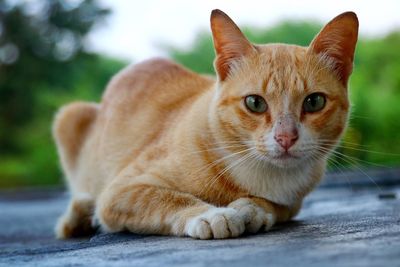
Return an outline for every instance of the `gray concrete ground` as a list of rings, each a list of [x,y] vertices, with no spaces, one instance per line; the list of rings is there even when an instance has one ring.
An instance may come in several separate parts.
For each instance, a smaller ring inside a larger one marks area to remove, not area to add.
[[[298,217],[292,222],[277,226],[267,233],[245,236],[236,239],[203,241],[186,238],[135,235],[127,233],[115,234],[98,234],[90,239],[63,241],[55,240],[52,229],[57,217],[61,214],[67,203],[67,195],[57,190],[31,190],[12,192],[0,192],[0,266],[229,266],[393,266],[400,266],[400,170],[393,170],[367,172],[378,185],[370,181],[366,175],[349,173],[330,175],[321,186],[306,199],[304,207]]]

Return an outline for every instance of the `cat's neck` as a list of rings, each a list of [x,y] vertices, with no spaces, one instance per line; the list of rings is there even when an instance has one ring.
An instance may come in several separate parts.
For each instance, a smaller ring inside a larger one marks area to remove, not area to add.
[[[318,184],[323,175],[325,167],[325,158],[317,161],[301,164],[301,166],[290,168],[283,168],[274,166],[270,163],[260,160],[257,162],[247,162],[234,166],[235,162],[239,160],[238,156],[227,159],[227,165],[233,165],[230,171],[231,176],[237,184],[247,189],[251,195],[265,198],[281,205],[291,206],[295,205]]]

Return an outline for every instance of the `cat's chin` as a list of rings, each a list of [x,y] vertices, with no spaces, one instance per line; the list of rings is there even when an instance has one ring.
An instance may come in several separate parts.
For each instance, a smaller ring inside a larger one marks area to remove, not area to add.
[[[263,157],[266,162],[271,165],[275,167],[286,169],[298,168],[304,164],[304,157],[299,156],[287,153],[283,153],[279,155],[269,156],[265,156]]]
[[[296,168],[300,166],[302,162],[304,161],[299,158],[287,156],[284,157],[272,158],[269,160],[271,164],[277,167],[282,168]]]

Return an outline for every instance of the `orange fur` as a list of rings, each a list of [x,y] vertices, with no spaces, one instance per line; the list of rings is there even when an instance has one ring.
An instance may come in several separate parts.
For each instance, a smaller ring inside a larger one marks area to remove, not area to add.
[[[90,218],[98,220],[103,230],[112,232],[126,230],[138,233],[190,236],[201,239],[236,237],[245,231],[254,232],[268,229],[276,222],[286,221],[298,213],[303,197],[309,193],[323,176],[327,157],[338,141],[345,127],[348,115],[347,78],[351,70],[348,65],[338,71],[338,67],[353,61],[355,41],[342,39],[340,33],[356,32],[357,25],[354,13],[346,13],[334,19],[315,39],[309,48],[283,44],[251,45],[230,18],[220,11],[213,11],[211,19],[216,55],[217,80],[196,74],[168,60],[154,59],[127,68],[115,76],[106,89],[101,104],[73,103],[62,109],[55,120],[53,130],[64,171],[72,193],[71,204],[57,225],[57,237],[65,238],[91,233]],[[314,91],[326,95],[326,106],[316,113],[305,113],[302,108],[304,99]],[[299,131],[299,139],[285,152],[274,139],[274,132],[295,128]],[[253,113],[246,108],[244,98],[249,95],[260,95],[267,101],[268,109],[261,113]],[[327,41],[331,33],[342,41],[333,43],[335,54]],[[283,127],[282,122],[291,124]]]

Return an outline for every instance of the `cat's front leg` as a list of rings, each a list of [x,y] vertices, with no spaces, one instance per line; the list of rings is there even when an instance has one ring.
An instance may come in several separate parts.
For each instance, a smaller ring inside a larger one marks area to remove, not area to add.
[[[137,178],[125,179],[115,179],[113,183],[102,193],[96,205],[96,215],[103,229],[109,232],[116,232],[126,230],[137,233],[189,236],[201,239],[224,238],[237,237],[245,231],[245,217],[238,211],[232,208],[226,207],[216,207],[201,200],[190,194],[173,190],[155,178],[142,176]]]
[[[220,239],[227,238],[236,237],[242,234],[245,230],[245,217],[236,210],[232,208],[220,207],[215,207],[211,206],[208,210],[190,218],[186,222],[185,230],[185,234],[195,238],[202,239]]]
[[[238,211],[238,213],[242,215],[245,219],[246,231],[251,233],[255,233],[261,230],[266,231],[270,229],[274,225],[276,221],[276,215],[273,209],[269,209],[267,210],[261,207],[250,198],[240,198],[230,203],[228,207],[232,208]]]
[[[274,203],[263,198],[250,196],[248,197],[240,198],[230,203],[228,207],[236,209],[240,213],[238,214],[244,215],[246,224],[246,231],[251,233],[255,233],[261,230],[266,231],[270,229],[276,222],[283,222],[288,220],[295,216],[299,210],[301,206],[301,202],[300,202],[292,207],[285,206]]]

